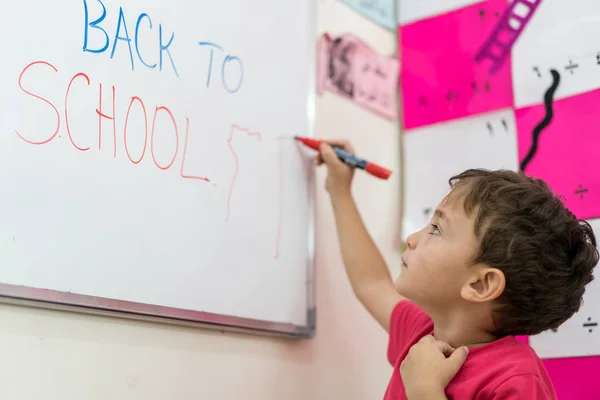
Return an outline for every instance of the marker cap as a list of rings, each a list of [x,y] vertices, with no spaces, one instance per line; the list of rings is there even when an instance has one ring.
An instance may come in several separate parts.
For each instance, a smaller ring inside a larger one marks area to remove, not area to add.
[[[366,171],[372,175],[382,179],[388,179],[392,172],[391,170],[385,168],[373,163],[368,163],[365,169]]]

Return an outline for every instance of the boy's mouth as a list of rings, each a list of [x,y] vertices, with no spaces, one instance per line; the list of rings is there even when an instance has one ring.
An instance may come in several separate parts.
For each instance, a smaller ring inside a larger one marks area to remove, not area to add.
[[[407,265],[403,257],[401,257],[402,265],[402,267],[407,268]]]

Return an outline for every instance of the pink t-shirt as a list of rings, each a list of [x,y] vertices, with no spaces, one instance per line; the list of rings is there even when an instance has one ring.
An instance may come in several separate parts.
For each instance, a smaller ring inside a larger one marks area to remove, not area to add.
[[[470,349],[467,359],[457,374],[446,388],[445,392],[448,399],[464,400],[515,400],[519,399],[556,400],[555,392],[543,364],[535,352],[526,344],[517,341],[512,335],[481,346]],[[411,347],[423,337],[433,333],[433,322],[428,315],[412,302],[405,300],[397,305],[392,313],[389,336],[388,360],[394,366],[393,373],[383,400],[407,400],[400,372],[400,366]]]

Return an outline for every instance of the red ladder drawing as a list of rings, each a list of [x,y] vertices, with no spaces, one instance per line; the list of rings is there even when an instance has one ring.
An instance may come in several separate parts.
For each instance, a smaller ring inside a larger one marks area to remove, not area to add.
[[[542,1],[543,0],[515,0],[509,5],[492,32],[476,55],[475,61],[480,62],[486,58],[492,61],[492,66],[489,73],[495,74],[509,55],[513,45],[520,35]],[[524,5],[527,10],[527,14],[523,16],[516,14],[515,9],[520,5]],[[502,40],[502,35],[509,38],[507,40]]]

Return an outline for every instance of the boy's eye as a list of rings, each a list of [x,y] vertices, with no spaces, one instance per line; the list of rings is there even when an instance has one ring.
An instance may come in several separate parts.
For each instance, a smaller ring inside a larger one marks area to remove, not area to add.
[[[429,233],[433,235],[434,234],[438,234],[440,233],[438,225],[434,224],[432,224],[431,223],[430,228],[431,226],[430,231]]]

